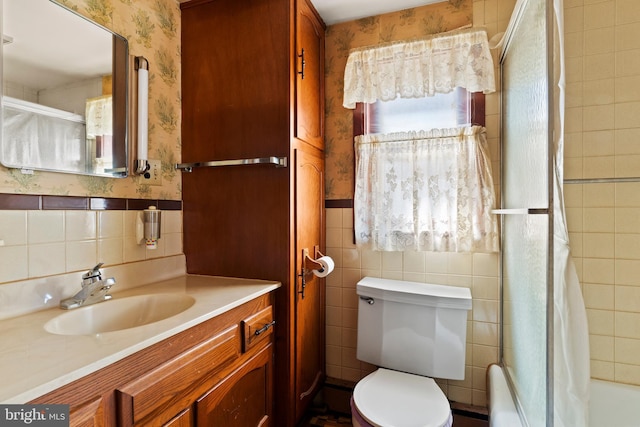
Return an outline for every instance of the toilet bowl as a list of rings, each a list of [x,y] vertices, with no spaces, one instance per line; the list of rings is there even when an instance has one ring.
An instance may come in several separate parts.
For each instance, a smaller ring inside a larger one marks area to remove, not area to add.
[[[453,419],[447,398],[432,378],[420,376],[381,368],[357,382],[351,402],[353,427],[452,427]]]
[[[451,427],[453,423],[449,402],[433,378],[464,380],[467,314],[471,307],[471,294],[468,288],[366,277],[356,284],[359,297],[357,337],[357,359],[378,366],[377,370],[359,381],[355,386],[351,402],[353,427]]]

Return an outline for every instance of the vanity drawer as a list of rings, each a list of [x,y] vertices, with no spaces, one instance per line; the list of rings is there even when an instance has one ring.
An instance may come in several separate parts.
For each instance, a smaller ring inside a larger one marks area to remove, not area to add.
[[[240,355],[240,332],[238,326],[234,325],[212,338],[145,374],[124,386],[118,388],[116,392],[119,408],[119,425],[124,426],[141,425],[152,419],[157,423],[167,422],[210,388],[227,373],[220,373],[235,362]]]
[[[243,352],[245,352],[272,336],[275,323],[273,313],[273,306],[268,306],[256,313],[244,319],[241,323],[243,334]]]

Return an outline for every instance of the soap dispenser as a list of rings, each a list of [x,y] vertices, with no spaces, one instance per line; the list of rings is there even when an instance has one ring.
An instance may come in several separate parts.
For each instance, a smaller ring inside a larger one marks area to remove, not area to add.
[[[154,206],[150,206],[143,211],[144,237],[147,250],[148,249],[157,249],[157,242],[161,235],[161,211]]]

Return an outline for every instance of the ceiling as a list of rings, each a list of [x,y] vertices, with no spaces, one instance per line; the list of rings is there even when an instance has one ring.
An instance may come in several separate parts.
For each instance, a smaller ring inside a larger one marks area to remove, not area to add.
[[[444,1],[445,0],[311,0],[311,1],[327,25],[331,25],[337,23],[406,9]]]
[[[338,23],[377,15],[390,12],[402,10],[434,3],[445,1],[446,0],[311,0],[326,25],[332,25]],[[179,0],[180,4],[190,0]]]

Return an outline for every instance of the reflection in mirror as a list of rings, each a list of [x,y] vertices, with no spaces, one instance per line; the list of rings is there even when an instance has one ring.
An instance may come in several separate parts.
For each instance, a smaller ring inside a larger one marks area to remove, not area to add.
[[[0,141],[0,161],[4,166],[29,170],[35,169],[104,176],[123,177],[127,175],[127,82],[128,48],[126,39],[94,23],[51,0],[2,0],[2,33],[3,37],[2,62],[2,137]]]

